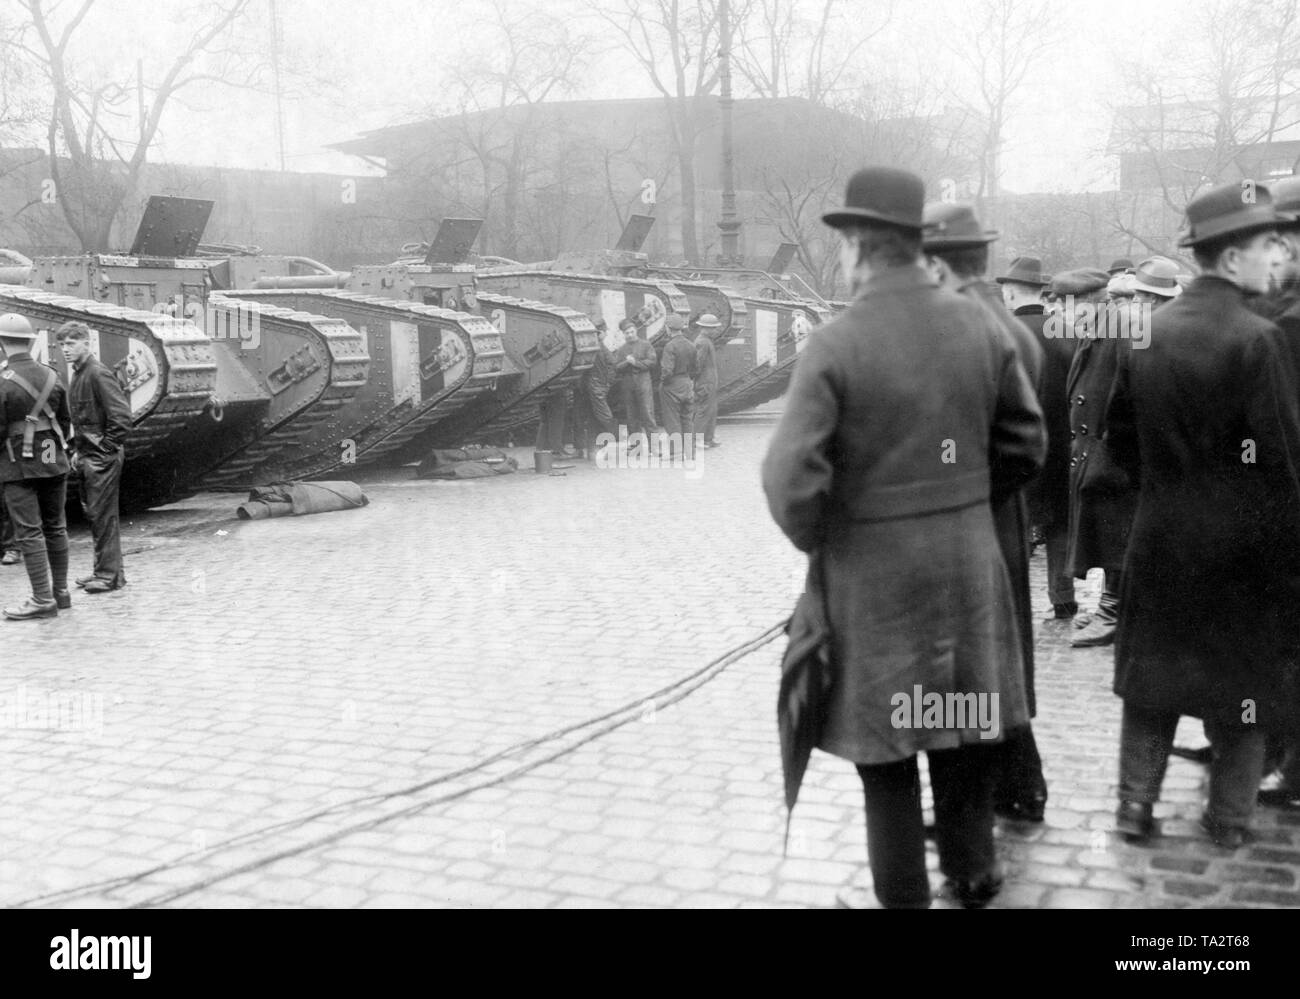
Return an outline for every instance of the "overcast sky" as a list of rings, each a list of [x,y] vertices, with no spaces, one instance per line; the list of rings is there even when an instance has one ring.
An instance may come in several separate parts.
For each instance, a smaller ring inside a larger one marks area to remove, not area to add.
[[[418,118],[448,95],[448,69],[483,48],[487,0],[275,0],[282,31],[281,61],[286,70],[284,133],[288,169],[348,172],[357,169],[357,161],[322,148],[366,130]],[[1125,100],[1115,65],[1123,58],[1158,63],[1179,58],[1178,40],[1188,3],[1171,0],[1055,0],[1044,20],[1040,59],[1015,101],[1003,157],[1003,188],[1015,191],[1097,188],[1112,182],[1101,154],[1109,125],[1108,105]],[[266,168],[279,167],[274,97],[198,83],[171,109],[150,157],[154,160]],[[136,59],[143,60],[146,81],[161,79],[199,15],[211,6],[199,0],[101,0],[74,42],[74,64],[106,78],[134,82]],[[860,56],[872,68],[905,80],[972,86],[951,48],[970,44],[969,5],[961,0],[895,0],[893,20]],[[655,92],[638,65],[616,53],[617,38],[609,27],[577,15],[583,0],[551,0],[540,8],[549,12],[572,10],[573,30],[590,34],[595,49],[576,97],[652,96]],[[270,0],[255,0],[255,11],[240,28],[240,45],[270,53]],[[855,19],[878,20],[886,5],[875,0],[849,0]],[[332,86],[305,85],[302,77],[313,74],[334,81]],[[505,0],[512,10],[536,5],[533,0]],[[11,19],[18,13],[12,0],[2,0]]]

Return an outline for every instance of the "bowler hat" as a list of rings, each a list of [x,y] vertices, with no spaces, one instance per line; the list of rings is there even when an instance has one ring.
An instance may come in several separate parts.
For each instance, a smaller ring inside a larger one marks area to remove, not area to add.
[[[1026,256],[1021,256],[1013,260],[1006,274],[995,279],[997,283],[1004,283],[1009,282],[1030,285],[1044,286],[1051,284],[1051,276],[1043,274],[1041,261],[1038,257]]]
[[[1112,275],[1119,273],[1126,273],[1134,270],[1134,265],[1131,259],[1123,257],[1113,260],[1107,269],[1107,274]]]
[[[701,328],[720,328],[723,324],[711,313],[703,313],[694,320],[694,325]]]
[[[1134,289],[1169,298],[1177,296],[1182,290],[1178,281],[1179,267],[1174,261],[1158,256],[1154,256],[1143,261],[1136,269],[1134,280]]]
[[[851,176],[847,185],[844,207],[824,214],[821,220],[832,228],[841,228],[858,223],[880,222],[916,230],[923,228],[924,185],[921,178],[909,172],[891,167],[874,166],[860,169]]]
[[[1194,198],[1186,207],[1187,234],[1178,242],[1180,246],[1191,247],[1232,234],[1270,228],[1296,220],[1294,213],[1276,211],[1269,189],[1261,184],[1244,182],[1219,185]]]
[[[1109,274],[1096,268],[1083,268],[1064,272],[1056,275],[1051,281],[1050,292],[1058,296],[1091,294],[1106,289],[1109,281]]]
[[[999,236],[998,232],[983,229],[973,207],[965,203],[933,203],[925,206],[923,214],[923,248],[926,252],[982,246],[995,241]]]
[[[0,314],[0,337],[18,339],[35,339],[37,335],[29,321],[23,316],[13,313]]]

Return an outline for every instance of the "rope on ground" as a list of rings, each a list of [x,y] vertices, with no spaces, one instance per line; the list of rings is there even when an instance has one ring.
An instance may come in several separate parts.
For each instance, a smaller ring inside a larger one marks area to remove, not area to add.
[[[656,710],[677,703],[722,673],[725,669],[785,634],[785,620],[736,647],[692,673],[645,696],[602,714],[505,748],[471,765],[395,791],[360,796],[302,816],[244,833],[201,852],[210,856],[280,833],[290,831],[332,815],[413,795],[483,771],[496,763],[521,756],[537,748],[583,731],[587,734],[535,759],[529,760],[496,777],[486,777],[467,786],[346,827],[132,904],[129,909],[165,904],[228,879],[376,827],[467,796],[479,790],[496,786],[570,753],[641,717],[649,705]],[[109,892],[128,887],[156,874],[194,862],[195,854],[188,855],[134,874],[43,894],[12,903],[13,907],[64,901],[92,894]]]

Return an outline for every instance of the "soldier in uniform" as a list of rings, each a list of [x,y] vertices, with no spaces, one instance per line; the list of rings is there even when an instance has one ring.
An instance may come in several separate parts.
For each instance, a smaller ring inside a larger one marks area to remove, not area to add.
[[[688,458],[693,456],[695,399],[694,394],[694,379],[696,372],[696,351],[694,345],[685,337],[685,322],[680,315],[672,314],[666,318],[666,326],[672,335],[660,358],[660,402],[664,428],[670,436],[670,446],[675,450],[679,441],[682,454]]]
[[[1041,530],[1046,553],[1048,594],[1053,610],[1052,622],[1072,620],[1078,609],[1074,591],[1074,581],[1067,562],[1069,515],[1069,415],[1066,394],[1066,381],[1076,343],[1073,339],[1045,336],[1046,310],[1042,301],[1044,290],[1051,283],[1038,258],[1023,256],[1014,260],[1006,274],[995,279],[1002,289],[1003,300],[1016,318],[1030,330],[1043,352],[1043,371],[1039,395],[1048,431],[1048,453],[1043,472],[1027,491],[1030,523]]]
[[[711,336],[711,331],[722,327],[720,321],[710,313],[703,313],[693,322],[696,359],[696,374],[694,383],[697,433],[702,434],[704,447],[711,448],[719,446],[716,436],[718,375],[715,349]]]
[[[36,335],[27,319],[15,314],[0,315],[0,345],[9,363],[0,378],[0,415],[5,427],[5,445],[0,450],[0,479],[6,508],[14,526],[16,548],[21,551],[33,594],[21,604],[4,609],[4,616],[13,621],[57,616],[58,610],[72,607],[67,587],[68,545],[65,522],[66,484],[70,466],[66,444],[72,426],[66,393],[54,369],[36,362],[29,353]]]
[[[596,323],[598,336],[596,354],[591,367],[583,377],[579,392],[585,401],[583,412],[584,439],[582,447],[588,459],[594,460],[597,452],[596,442],[600,434],[608,434],[612,437],[617,437],[617,425],[610,407],[608,396],[615,379],[613,355],[605,345],[604,339],[606,328],[604,320]]]
[[[857,172],[848,181],[846,207],[823,216],[843,236],[841,267],[852,283],[854,302],[810,339],[795,368],[784,411],[763,464],[762,481],[771,515],[794,545],[810,555],[821,576],[831,637],[831,682],[818,747],[856,764],[865,794],[868,852],[877,899],[887,907],[926,908],[931,903],[917,762],[917,751],[926,751],[934,797],[939,866],[963,907],[985,906],[1001,887],[993,836],[992,786],[998,759],[991,739],[956,721],[932,727],[897,724],[897,696],[919,686],[940,696],[978,691],[998,697],[1003,731],[1027,722],[1022,658],[1011,583],[999,548],[990,504],[1021,488],[1040,468],[1046,445],[1041,413],[1008,334],[981,303],[938,287],[920,259],[924,183],[910,172],[875,166]]]
[[[1008,312],[997,286],[985,280],[990,244],[999,237],[997,232],[984,230],[970,204],[940,203],[926,206],[923,246],[939,284],[983,302],[1014,344],[1020,362],[1033,385],[1042,409],[1043,350],[1028,328]],[[1011,579],[1025,675],[1025,689],[1030,718],[1035,715],[1033,618],[1029,583],[1030,521],[1024,490],[1005,495],[992,509],[999,545]],[[1006,819],[1041,823],[1048,794],[1039,754],[1030,724],[1008,731],[1000,749],[1002,758],[994,795],[995,812]]]
[[[630,319],[624,319],[619,325],[625,336],[625,343],[614,352],[615,369],[619,374],[629,435],[639,432],[649,435],[655,431],[655,422],[651,374],[655,365],[655,352],[650,343],[639,336],[636,324]]]
[[[81,503],[89,521],[94,542],[94,566],[92,574],[76,580],[87,593],[104,593],[126,586],[121,549],[118,502],[120,481],[125,455],[125,443],[131,427],[131,409],[114,372],[99,361],[90,350],[90,326],[73,320],[59,327],[56,338],[73,370],[69,396],[75,432],[74,445]]]
[[[1208,189],[1187,205],[1188,234],[1180,244],[1191,247],[1201,272],[1183,294],[1154,313],[1148,346],[1122,354],[1107,412],[1106,443],[1115,462],[1141,488],[1122,573],[1122,607],[1116,646],[1114,691],[1123,701],[1120,743],[1118,830],[1129,838],[1144,839],[1155,831],[1153,815],[1180,715],[1201,718],[1212,746],[1208,803],[1201,822],[1216,844],[1233,849],[1247,841],[1263,766],[1266,732],[1293,731],[1297,722],[1292,659],[1300,645],[1300,621],[1294,605],[1300,570],[1300,485],[1296,473],[1294,443],[1300,435],[1300,411],[1277,348],[1277,328],[1245,307],[1246,298],[1269,291],[1279,217],[1263,184],[1247,204],[1239,183]]]

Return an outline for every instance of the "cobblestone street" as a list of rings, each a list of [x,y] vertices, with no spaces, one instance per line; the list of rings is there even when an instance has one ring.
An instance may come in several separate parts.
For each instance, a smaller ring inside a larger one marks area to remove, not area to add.
[[[600,470],[580,461],[564,475],[536,476],[522,448],[518,475],[458,482],[414,481],[408,468],[361,479],[371,504],[359,511],[255,522],[233,520],[239,496],[211,494],[130,521],[125,591],[95,597],[74,592],[74,608],[51,621],[6,622],[0,726],[0,904],[12,906],[834,906],[837,888],[866,874],[861,785],[848,763],[815,753],[783,858],[784,813],[774,705],[784,636],[757,643],[787,616],[802,583],[803,561],[770,522],[758,483],[758,464],[776,419],[770,411],[726,420],[698,469]],[[1143,849],[1112,834],[1120,703],[1110,692],[1112,649],[1070,650],[1068,628],[1039,631],[1037,733],[1050,788],[1044,825],[998,828],[1008,882],[994,906],[1014,908],[1300,907],[1300,814],[1259,809],[1257,842],[1232,853],[1212,846],[1198,827],[1206,772],[1181,758],[1172,760],[1160,807],[1164,835]],[[0,569],[0,597],[16,603],[26,588],[21,566]],[[1034,558],[1036,621],[1047,615],[1041,550]],[[89,567],[89,541],[81,530],[74,541],[74,576]],[[1199,723],[1184,720],[1179,742],[1201,744]],[[1095,578],[1080,602],[1096,604]]]

